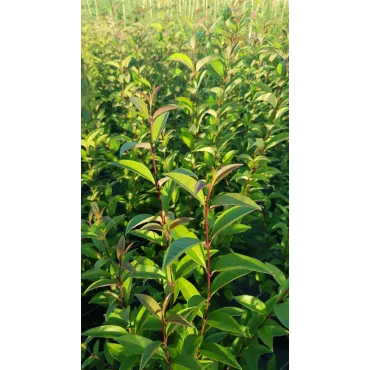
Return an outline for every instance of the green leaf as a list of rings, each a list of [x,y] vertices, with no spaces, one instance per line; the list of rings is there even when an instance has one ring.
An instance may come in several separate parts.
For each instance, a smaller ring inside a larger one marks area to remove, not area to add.
[[[125,356],[128,356],[133,354],[132,352],[127,350],[121,345],[117,343],[112,343],[106,342],[105,345],[111,357],[112,357],[119,362],[123,361],[127,362],[125,361],[129,358]]]
[[[271,271],[274,278],[280,286],[285,284],[286,283],[286,279],[285,276],[281,270],[275,266],[267,262],[265,264],[269,269]]]
[[[100,268],[96,269],[94,269],[96,268],[85,271],[81,276],[81,279],[86,279],[95,280],[98,278],[110,278],[111,276],[112,275],[108,272],[104,270],[98,269]]]
[[[181,130],[181,138],[184,142],[189,148],[189,149],[193,149],[194,145],[194,138],[192,134],[189,130],[184,127],[182,127]]]
[[[277,103],[277,99],[275,95],[276,94],[271,93],[267,93],[258,97],[257,100],[260,101],[268,102],[273,108],[276,108]]]
[[[149,149],[151,148],[150,143],[146,142],[141,143],[135,142],[127,142],[121,146],[119,153],[120,157],[126,151],[135,148],[142,148]]]
[[[252,271],[244,268],[235,268],[227,271],[224,271],[217,275],[216,277],[213,281],[211,287],[211,293],[212,295],[216,293],[219,289],[228,284],[232,281],[238,278],[248,274]]]
[[[180,315],[176,313],[172,314],[165,320],[168,322],[177,324],[182,325],[188,327],[193,327],[193,325],[188,322],[185,318]]]
[[[262,341],[265,344],[269,347],[272,352],[273,350],[273,333],[270,327],[266,325],[263,325],[258,331],[258,335],[259,337]]]
[[[197,239],[189,238],[188,237],[184,237],[176,240],[172,242],[166,251],[164,255],[163,264],[163,268],[164,270],[179,257],[189,249],[196,245],[197,245],[201,242]]]
[[[221,61],[217,60],[215,60],[210,63],[212,67],[219,76],[222,77],[224,74],[224,65]]]
[[[187,67],[192,71],[194,71],[194,65],[190,57],[182,53],[175,53],[168,57],[168,61],[175,61],[179,62],[183,64]]]
[[[237,335],[245,337],[245,334],[236,320],[232,317],[226,313],[224,312],[215,311],[209,315],[207,319],[207,323],[208,325],[227,332],[230,332]]]
[[[263,273],[271,274],[271,272],[264,263],[254,258],[236,253],[230,253],[219,258],[214,265],[212,269],[219,271],[224,271],[231,270],[237,268],[242,268]]]
[[[111,325],[103,325],[105,326],[101,326],[93,328],[88,330],[81,334],[83,335],[101,338],[114,338],[118,336],[120,336],[124,334],[127,334],[127,331],[123,328],[119,326]]]
[[[204,369],[198,361],[192,356],[187,356],[183,354],[178,354],[175,359],[171,360],[171,363],[173,370],[202,370]]]
[[[132,276],[133,278],[150,279],[167,279],[167,278],[164,272],[159,268],[155,266],[139,264],[134,267],[135,270]]]
[[[189,301],[190,298],[196,295],[199,295],[200,297],[200,294],[194,285],[184,278],[179,278],[181,279],[178,279],[179,288],[186,301]]]
[[[162,245],[162,237],[156,233],[152,231],[148,230],[131,230],[129,234],[134,235],[138,237],[143,238],[152,242],[153,243],[160,245]]]
[[[153,176],[151,172],[148,167],[147,167],[143,164],[139,162],[130,160],[120,160],[117,162],[111,162],[112,165],[123,168],[127,169],[134,172],[153,183],[155,186],[155,181]]]
[[[164,175],[169,177],[179,185],[179,186],[183,188],[189,192],[195,197],[196,197],[203,205],[205,201],[204,199],[204,195],[202,190],[200,190],[197,194],[195,193],[197,181],[193,178],[185,174],[180,173],[176,172],[171,172],[169,173],[165,173]]]
[[[221,169],[217,171],[214,184],[216,184],[229,174],[229,173],[242,166],[244,165],[242,164],[232,164],[222,167]]]
[[[213,360],[218,361],[229,366],[242,370],[241,366],[239,364],[236,360],[232,353],[226,348],[218,344],[210,342],[206,343],[203,343],[203,344],[200,350],[200,353],[205,356]]]
[[[127,334],[120,337],[116,337],[114,340],[121,344],[124,348],[126,348],[134,353],[142,355],[144,351],[153,341],[145,337],[140,336],[135,334]],[[160,359],[165,359],[165,354],[162,348],[159,347],[154,353],[153,358]]]
[[[143,294],[135,294],[135,295],[139,300],[146,308],[146,309],[154,315],[159,317],[160,319],[161,317],[161,309],[158,303],[151,297],[147,295]]]
[[[131,97],[130,100],[144,117],[147,119],[149,118],[149,112],[146,103],[141,99],[137,97]]]
[[[162,342],[158,341],[154,341],[156,342],[153,342],[146,347],[143,353],[140,364],[140,370],[141,370],[145,367],[148,362],[152,357],[158,348],[161,346]]]
[[[250,309],[251,310],[260,314],[266,315],[266,307],[264,303],[258,298],[253,296],[247,295],[240,295],[242,296],[238,296],[234,297],[235,300],[245,307]]]
[[[191,334],[187,336],[184,341],[181,353],[188,356],[192,356],[195,354],[196,350],[200,345],[202,341],[203,337],[204,336],[199,336],[195,334]]]
[[[220,235],[225,236],[233,235],[244,232],[250,229],[251,229],[251,227],[250,225],[238,224],[233,224],[224,229],[220,234]]]
[[[205,268],[206,268],[206,258],[205,256],[204,249],[201,243],[199,242],[200,244],[197,245],[192,248],[187,250],[185,253],[197,263],[201,266]],[[195,234],[191,232],[183,225],[179,225],[177,226],[171,230],[171,236],[176,240],[185,237],[196,239],[197,238]]]
[[[242,194],[236,193],[226,193],[218,196],[214,198],[212,202],[211,207],[212,208],[219,206],[233,206],[231,205],[247,206],[252,207],[259,210],[262,208],[258,205],[248,197]]]
[[[158,116],[154,121],[152,127],[153,142],[157,142],[165,127],[167,120],[169,116],[169,114],[168,112]]]
[[[269,360],[267,364],[267,366],[266,370],[276,370],[276,357],[274,353]]]
[[[207,56],[198,61],[196,65],[196,70],[199,71],[205,65],[211,62],[219,59],[221,57],[218,55],[210,55],[208,56]]]
[[[117,282],[115,280],[109,279],[102,279],[97,281],[96,281],[89,286],[85,291],[84,294],[85,294],[90,291],[97,288],[113,285],[116,285]]]
[[[289,329],[289,304],[288,302],[284,302],[284,303],[277,304],[274,306],[274,310],[275,314],[279,320],[285,327]]]
[[[267,150],[284,141],[289,139],[289,133],[287,132],[285,132],[274,136],[270,138],[265,147],[265,150]]]
[[[157,219],[157,216],[153,216],[149,214],[139,214],[131,219],[128,223],[126,229],[126,235],[134,228],[140,225],[148,222],[153,221]]]
[[[214,237],[224,229],[228,226],[235,222],[246,215],[256,210],[257,208],[250,206],[235,206],[221,213],[221,215],[217,217],[212,229],[212,237]]]

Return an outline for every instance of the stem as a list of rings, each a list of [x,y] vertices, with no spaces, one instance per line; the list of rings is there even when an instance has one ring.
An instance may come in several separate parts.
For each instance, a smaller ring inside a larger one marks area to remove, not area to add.
[[[168,338],[166,332],[166,323],[163,311],[162,314],[162,321],[161,319],[162,324],[163,342],[165,348],[166,354],[166,361],[169,367],[169,370],[172,370],[170,359],[170,356],[167,343]]]
[[[168,233],[166,229],[166,220],[161,197],[161,189],[160,185],[158,181],[158,176],[155,157],[156,152],[155,151],[155,144],[153,140],[153,129],[152,104],[150,104],[150,116],[149,120],[150,128],[151,144],[151,148],[153,168],[154,172],[155,184],[157,191],[157,196],[159,201],[163,232],[166,239],[166,243],[163,247],[163,249],[167,249],[169,245],[169,237]],[[170,266],[170,277],[169,282],[171,289],[172,293],[172,297],[174,297],[174,285],[173,280],[172,266]],[[172,307],[172,302],[171,305]]]
[[[207,278],[207,294],[206,307],[204,312],[202,325],[200,333],[200,335],[203,335],[205,328],[207,317],[207,313],[209,308],[211,297],[211,279],[212,273],[211,275],[210,254],[210,250],[211,242],[209,239],[209,223],[208,219],[209,211],[209,202],[212,190],[212,188],[210,188],[207,195],[205,207],[205,225],[206,239],[207,261],[207,272],[206,270]]]

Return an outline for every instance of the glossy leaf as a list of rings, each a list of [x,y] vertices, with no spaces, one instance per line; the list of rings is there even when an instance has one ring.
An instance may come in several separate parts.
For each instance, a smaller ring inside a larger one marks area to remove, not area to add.
[[[214,224],[212,230],[212,236],[214,237],[224,229],[233,223],[250,213],[259,208],[257,208],[250,206],[235,206],[229,209],[228,209],[219,215]]]
[[[153,342],[146,347],[143,353],[140,364],[140,370],[144,369],[144,368],[148,362],[152,357],[159,347],[161,346],[162,342],[158,341],[154,341],[156,342]]]
[[[258,298],[253,296],[247,295],[241,295],[243,296],[238,296],[234,297],[235,300],[245,307],[251,310],[264,315],[267,313],[265,304]]]
[[[161,317],[161,309],[158,303],[151,297],[147,295],[143,294],[136,294],[134,295],[138,298],[142,305],[144,305],[149,312],[156,316]]]
[[[175,53],[168,57],[169,62],[170,61],[175,61],[179,62],[183,64],[192,71],[194,71],[194,65],[191,59],[186,55],[182,53]]]
[[[202,344],[200,351],[201,354],[213,360],[218,361],[222,363],[237,369],[242,370],[241,366],[239,364],[234,356],[231,352],[231,351],[224,347],[218,344],[210,342],[207,342]]]
[[[197,239],[189,238],[188,237],[184,237],[176,240],[171,243],[166,251],[164,255],[163,262],[163,268],[164,270],[172,263],[184,253],[189,249],[200,243],[201,242]]]
[[[82,333],[82,335],[95,337],[102,338],[114,338],[118,336],[120,336],[124,334],[127,334],[127,331],[123,328],[118,326],[112,325],[103,325],[105,326],[101,326],[90,329]]]
[[[233,269],[221,272],[221,273],[216,276],[212,282],[211,288],[211,292],[212,296],[214,294],[220,289],[231,282],[232,281],[250,273],[252,271],[244,268],[233,268]]]
[[[168,173],[164,174],[174,181],[181,187],[189,192],[195,197],[203,204],[204,204],[204,195],[202,190],[201,190],[197,193],[195,193],[197,181],[188,175],[176,172],[172,172]]]
[[[149,113],[148,108],[145,102],[141,98],[135,97],[131,97],[130,99],[131,101],[139,111],[146,119],[149,118]]]
[[[167,120],[169,116],[169,114],[168,112],[160,115],[154,120],[152,128],[153,142],[157,142],[164,129],[166,125]]]
[[[112,162],[111,164],[115,166],[127,169],[134,172],[139,175],[153,183],[155,186],[155,181],[153,176],[150,170],[143,164],[142,163],[130,160],[120,160],[117,162]]]
[[[94,289],[102,287],[110,286],[114,286],[116,285],[116,281],[111,279],[102,279],[97,281],[96,281],[89,286],[85,291],[84,294],[85,294]]]
[[[231,172],[243,166],[243,164],[231,164],[223,167],[219,170],[216,173],[214,184],[216,184],[219,182]]]
[[[266,265],[262,262],[254,258],[236,253],[230,253],[217,260],[213,267],[214,270],[220,271],[224,271],[231,270],[237,268],[242,268],[250,270],[264,273],[271,274],[271,272]]]
[[[252,207],[260,210],[262,208],[258,205],[248,197],[242,194],[236,193],[226,193],[218,196],[214,198],[211,204],[211,208],[213,208],[219,206],[236,206],[234,205],[243,206],[247,206]]]
[[[153,341],[145,337],[134,334],[126,334],[126,335],[114,338],[116,339],[114,340],[121,344],[124,348],[126,348],[134,353],[142,355],[144,351]],[[154,353],[152,357],[155,358],[163,359],[165,358],[165,354],[162,348],[159,347]]]
[[[233,333],[234,334],[242,336],[245,336],[245,334],[235,319],[226,313],[224,312],[217,311],[210,314],[207,319],[207,325],[217,328],[217,329]]]

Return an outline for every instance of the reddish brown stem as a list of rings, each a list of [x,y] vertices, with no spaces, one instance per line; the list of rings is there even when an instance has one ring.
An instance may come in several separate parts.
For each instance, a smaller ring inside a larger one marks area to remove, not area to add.
[[[209,222],[208,218],[209,214],[209,202],[212,190],[212,188],[210,188],[207,195],[205,207],[205,226],[206,238],[207,262],[207,268],[206,272],[207,276],[207,294],[206,307],[204,312],[202,325],[200,333],[202,336],[205,329],[205,328],[207,317],[207,313],[210,305],[211,295],[211,278],[212,274],[211,273],[210,254],[210,250],[211,242],[209,239]]]
[[[172,370],[170,359],[170,356],[167,343],[168,337],[167,338],[166,327],[166,323],[164,315],[164,313],[162,313],[162,321],[161,319],[162,324],[163,342],[165,348],[166,354],[166,361],[170,370]]]

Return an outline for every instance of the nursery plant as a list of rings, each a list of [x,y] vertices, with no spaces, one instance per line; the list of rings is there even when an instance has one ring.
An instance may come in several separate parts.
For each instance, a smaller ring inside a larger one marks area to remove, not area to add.
[[[289,34],[282,4],[278,9],[273,1],[253,4],[235,1],[212,11],[200,7],[189,14],[179,9],[153,12],[153,8],[122,7],[123,3],[114,2],[97,16],[87,15],[82,22],[81,102],[82,140],[82,260],[82,369],[172,369],[234,369],[267,370],[287,368],[287,360],[276,352],[276,342],[287,339],[289,332],[289,162],[288,141],[289,119]]]

